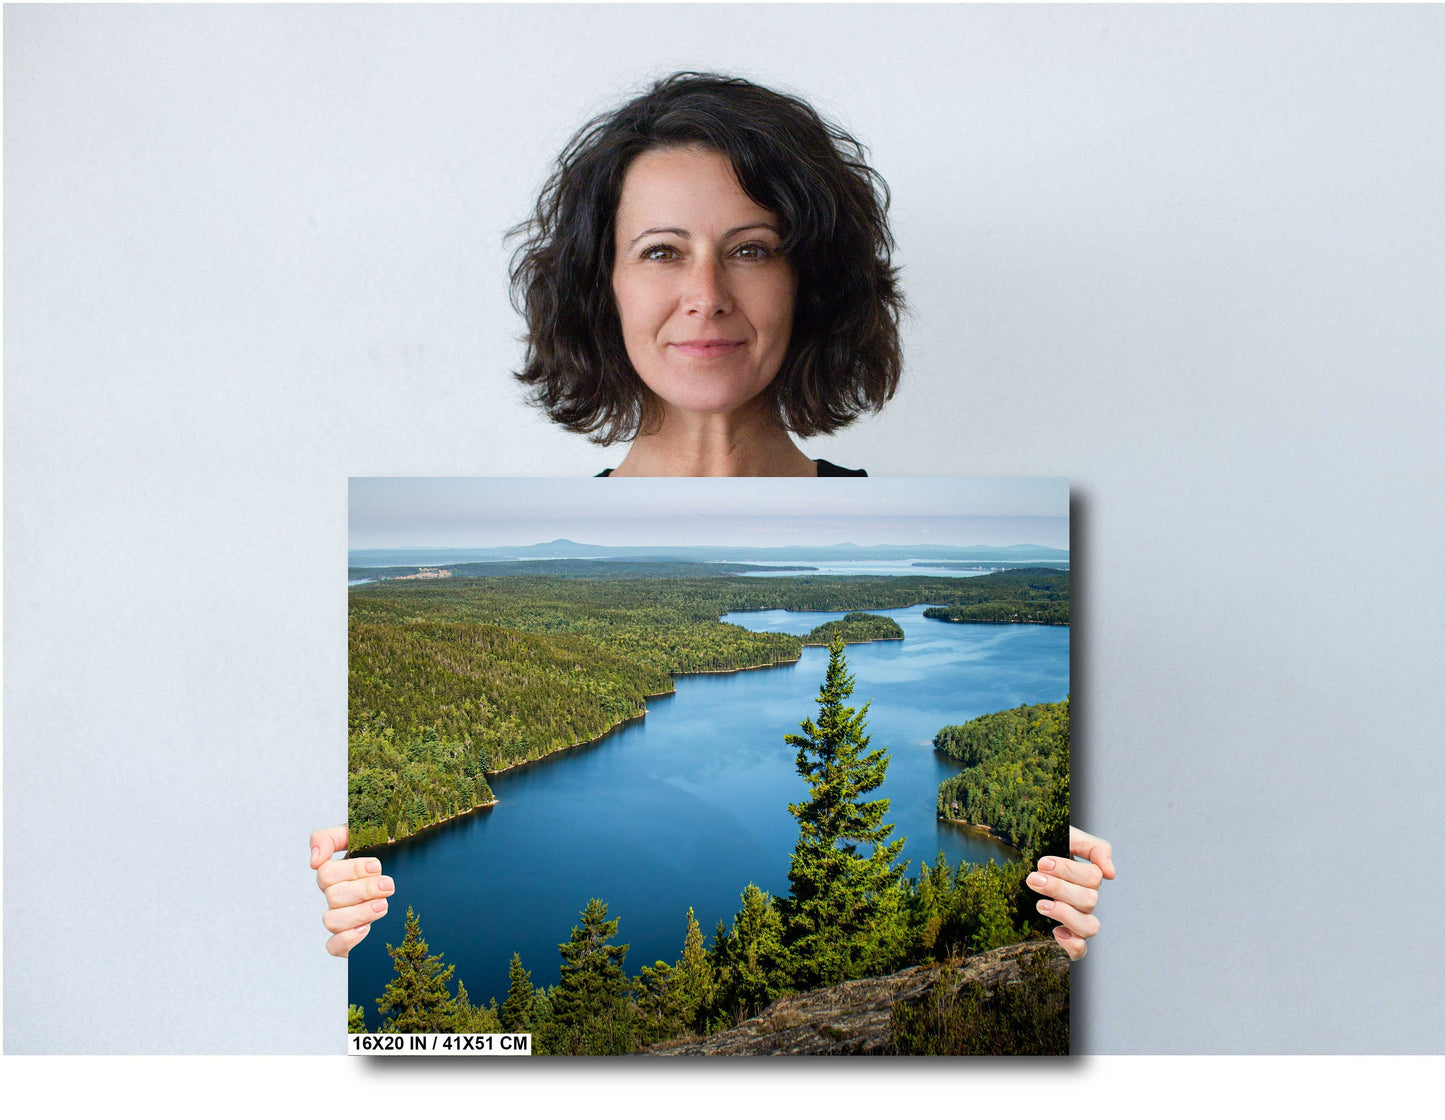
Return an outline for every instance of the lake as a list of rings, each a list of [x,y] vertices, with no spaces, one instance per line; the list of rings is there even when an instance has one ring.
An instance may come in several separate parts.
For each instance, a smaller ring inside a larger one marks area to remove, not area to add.
[[[349,957],[350,1002],[363,1006],[370,1031],[380,1026],[375,1001],[394,972],[385,945],[400,943],[408,904],[418,912],[429,948],[455,966],[474,1003],[505,999],[509,958],[517,950],[535,985],[557,983],[562,943],[590,898],[602,898],[621,923],[616,942],[630,944],[626,972],[680,956],[689,905],[709,938],[719,918],[729,922],[749,881],[774,894],[787,894],[787,868],[798,828],[786,805],[804,799],[805,788],[783,736],[817,713],[816,698],[827,662],[827,650],[810,646],[796,664],[735,673],[678,677],[676,694],[648,701],[648,715],[585,747],[564,751],[490,780],[499,803],[386,848],[381,859],[398,886],[388,913]],[[1069,628],[1031,625],[954,624],[925,618],[918,607],[877,612],[898,620],[906,639],[847,646],[846,657],[856,682],[851,704],[871,703],[867,719],[873,746],[890,750],[888,777],[876,796],[890,797],[894,837],[904,836],[911,874],[943,850],[951,863],[1009,859],[1015,852],[994,840],[936,820],[936,786],[958,768],[930,748],[938,728],[1019,704],[1062,700],[1069,691]],[[729,614],[723,620],[754,629],[802,634],[844,613],[765,611]]]

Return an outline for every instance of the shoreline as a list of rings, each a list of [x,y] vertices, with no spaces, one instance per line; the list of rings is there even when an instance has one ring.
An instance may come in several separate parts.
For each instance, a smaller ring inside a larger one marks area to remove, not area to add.
[[[622,718],[594,737],[554,749],[536,757],[517,760],[504,767],[484,772],[488,778],[523,767],[537,764],[580,747],[597,744],[626,724],[644,719],[649,712],[645,705],[643,710],[635,715]],[[465,811],[427,824],[401,838],[390,838],[382,845],[374,845],[357,851],[379,851],[392,845],[410,840],[446,823],[458,820],[479,809],[493,807],[501,802],[495,795],[490,802],[472,807]],[[672,674],[674,678],[683,676],[727,674],[746,671],[765,669],[794,664],[801,659],[801,654],[799,658],[721,670],[699,670]],[[644,701],[676,695],[675,687],[669,691],[652,694],[643,694]]]
[[[979,832],[1022,856],[1022,849],[1016,847],[1007,840],[991,826],[984,824],[972,822],[965,819],[946,816],[945,814],[939,813],[937,818],[952,825],[963,827],[972,831]]]
[[[380,852],[394,845],[407,842],[442,824],[461,819],[470,814],[482,809],[490,809],[501,802],[494,794],[492,800],[474,806],[463,812],[453,815],[442,820],[425,825],[404,837],[396,838],[388,838],[385,842],[347,850],[346,857],[351,858],[360,854]]]
[[[673,673],[674,678],[695,675],[719,675],[756,670],[773,668],[783,665],[795,664],[801,659],[801,655],[797,658],[789,659],[754,665],[718,670],[697,670]],[[675,688],[672,693],[658,694],[661,695],[671,695],[675,693]]]
[[[1022,619],[996,620],[942,618],[925,616],[930,621],[937,621],[950,624],[971,625],[1032,625],[1069,627],[1070,622],[1048,622],[1036,620]]]
[[[1070,622],[1048,622],[1025,619],[993,620],[937,618],[925,616],[928,621],[937,621],[954,624],[999,625],[1033,625],[1069,627]],[[920,600],[901,606],[854,608],[859,611],[877,613],[899,610],[910,610],[917,607],[948,609],[949,604]],[[781,608],[759,608],[751,610],[730,610],[725,614],[759,614],[777,610],[792,614],[823,613],[835,614],[839,611],[823,608],[805,609]],[[860,641],[898,640],[902,639],[864,639]],[[822,645],[825,643],[805,643],[805,645]],[[723,623],[727,625],[741,625],[738,623]],[[861,644],[857,642],[851,643],[845,640],[845,644]],[[718,622],[724,622],[721,616]]]
[[[643,719],[648,714],[645,706],[639,713],[620,719],[594,737],[556,748],[535,758],[519,759],[501,768],[485,771],[488,777],[509,772],[514,769],[534,764],[576,748],[596,744],[621,727],[628,723]],[[643,694],[643,700],[659,698],[675,694],[674,691],[655,694]]]
[[[906,635],[901,635],[895,638],[850,639],[844,639],[844,645],[869,644],[877,642],[896,641],[901,641],[905,640]],[[830,643],[820,642],[814,642],[802,641],[803,648],[826,648]]]

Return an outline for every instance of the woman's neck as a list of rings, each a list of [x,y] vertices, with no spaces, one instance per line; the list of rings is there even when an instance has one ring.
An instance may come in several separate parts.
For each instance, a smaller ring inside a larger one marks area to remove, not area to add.
[[[794,444],[790,436],[772,417],[758,409],[724,415],[682,413],[668,409],[658,430],[635,438],[621,464],[612,473],[616,476],[816,476],[816,464]]]

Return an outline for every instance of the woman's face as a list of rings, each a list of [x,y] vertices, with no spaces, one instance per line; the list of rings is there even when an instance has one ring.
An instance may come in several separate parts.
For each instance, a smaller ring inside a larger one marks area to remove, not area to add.
[[[613,285],[627,355],[642,381],[669,410],[701,414],[729,414],[759,397],[776,376],[788,349],[797,283],[793,268],[777,251],[783,232],[779,217],[750,199],[740,186],[728,157],[712,150],[692,147],[648,151],[635,159],[624,178],[616,219]]]

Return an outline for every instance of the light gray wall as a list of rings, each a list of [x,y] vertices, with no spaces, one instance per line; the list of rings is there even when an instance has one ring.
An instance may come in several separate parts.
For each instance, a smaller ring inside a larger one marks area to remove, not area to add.
[[[338,1049],[345,967],[321,954],[320,900],[304,866],[306,833],[343,817],[345,480],[352,475],[583,475],[620,458],[544,425],[509,384],[519,326],[506,302],[503,230],[523,217],[552,156],[579,122],[652,77],[685,66],[736,72],[804,94],[867,141],[888,183],[909,300],[907,383],[885,414],[811,450],[879,474],[1066,474],[1075,482],[1077,822],[1115,841],[1120,875],[1101,907],[1106,930],[1077,974],[1076,1052],[1438,1051],[1445,1048],[1445,999],[1436,947],[1445,916],[1431,855],[1445,849],[1438,698],[1445,665],[1440,434],[1445,413],[1444,11],[1427,7],[910,7],[162,8],[10,6],[5,11],[5,1041],[8,1051],[334,1051]]]

